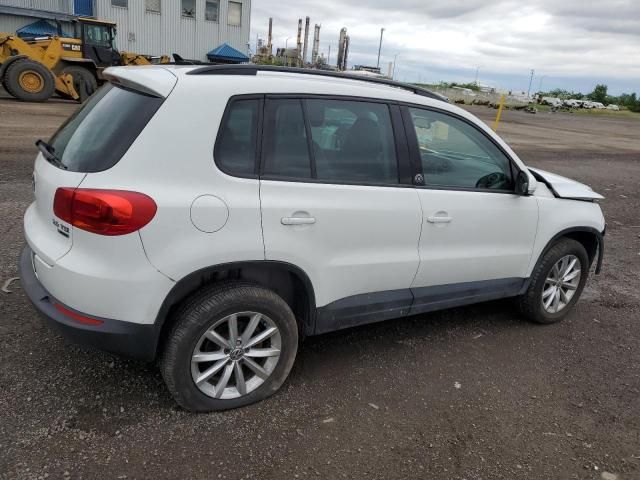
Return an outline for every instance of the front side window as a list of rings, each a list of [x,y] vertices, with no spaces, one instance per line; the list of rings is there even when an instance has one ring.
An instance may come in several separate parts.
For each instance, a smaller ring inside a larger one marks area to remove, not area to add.
[[[205,4],[205,20],[209,21],[218,22],[219,16],[219,0],[207,0]]]
[[[181,12],[182,16],[193,18],[195,17],[195,0],[181,0]]]
[[[222,170],[230,174],[243,176],[255,174],[255,163],[257,136],[257,122],[260,102],[256,99],[248,99],[233,102],[220,128],[220,133],[215,152],[215,161]]]
[[[338,100],[311,99],[306,101],[314,152],[317,179],[335,182],[374,183],[398,183],[398,170],[393,133],[389,109],[386,104]]]
[[[85,41],[90,45],[107,48],[111,48],[112,44],[112,40],[111,27],[104,25],[95,25],[86,23],[88,24],[84,24],[85,36]]]
[[[229,1],[228,6],[228,25],[233,26],[241,26],[242,12],[242,3],[237,2]]]
[[[513,183],[510,161],[500,149],[475,127],[457,118],[446,114],[424,109],[410,108],[410,113],[417,138],[424,177],[426,186],[500,190],[513,190]]]

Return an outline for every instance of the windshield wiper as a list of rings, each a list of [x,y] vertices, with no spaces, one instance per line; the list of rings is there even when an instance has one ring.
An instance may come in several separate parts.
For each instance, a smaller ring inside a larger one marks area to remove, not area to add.
[[[35,142],[35,144],[43,155],[47,161],[56,166],[63,169],[67,170],[69,168],[63,164],[59,157],[56,156],[54,152],[54,148],[50,145],[41,139],[40,139]]]

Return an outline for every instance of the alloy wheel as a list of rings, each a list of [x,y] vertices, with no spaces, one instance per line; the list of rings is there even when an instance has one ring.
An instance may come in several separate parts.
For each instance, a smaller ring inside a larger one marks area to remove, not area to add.
[[[546,312],[554,314],[560,312],[568,305],[575,294],[581,279],[581,263],[577,256],[569,254],[564,256],[557,261],[551,269],[545,280],[541,299],[543,307]]]
[[[237,398],[248,394],[264,383],[275,369],[281,354],[281,336],[277,326],[270,318],[263,314],[249,311],[234,313],[217,321],[204,332],[196,344],[191,357],[191,367],[192,379],[201,392],[210,397],[218,399],[228,399]]]

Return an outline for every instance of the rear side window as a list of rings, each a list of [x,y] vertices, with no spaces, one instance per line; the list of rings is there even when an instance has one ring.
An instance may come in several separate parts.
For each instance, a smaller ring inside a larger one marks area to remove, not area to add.
[[[221,170],[232,175],[250,175],[255,173],[255,163],[257,139],[257,125],[260,101],[255,99],[233,101],[221,125],[218,140],[214,154],[216,163]]]
[[[311,178],[311,165],[308,141],[301,100],[297,99],[284,99],[282,100],[268,100],[266,105],[265,124],[268,128],[266,147],[264,157],[264,168],[263,173],[270,176],[276,176],[305,179]]]
[[[333,183],[397,184],[399,180],[397,159],[389,109],[387,104],[344,100],[314,99],[272,99],[267,101],[265,117],[265,133],[266,137],[263,172],[266,176],[299,179],[313,179]]]
[[[63,124],[49,142],[53,148],[53,152],[70,171],[91,173],[103,171],[112,167],[119,161],[151,119],[162,103],[163,99],[107,84],[96,92],[82,107]]]
[[[387,104],[352,101],[311,99],[306,101],[314,152],[317,179],[335,182],[376,183],[398,183],[398,170],[393,132],[389,110]]]

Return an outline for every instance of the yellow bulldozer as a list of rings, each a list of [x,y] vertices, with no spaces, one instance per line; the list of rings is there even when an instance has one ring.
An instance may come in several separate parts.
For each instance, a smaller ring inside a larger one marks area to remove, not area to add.
[[[154,63],[169,63],[169,56],[151,57],[128,52],[118,52],[114,46],[116,24],[108,21],[80,17],[74,20],[75,37],[48,36],[24,39],[14,34],[0,33],[0,81],[7,92],[18,100],[40,102],[48,100],[54,92],[65,98],[77,100],[82,102],[92,94],[103,80],[102,73],[105,68],[117,65],[142,65]]]

